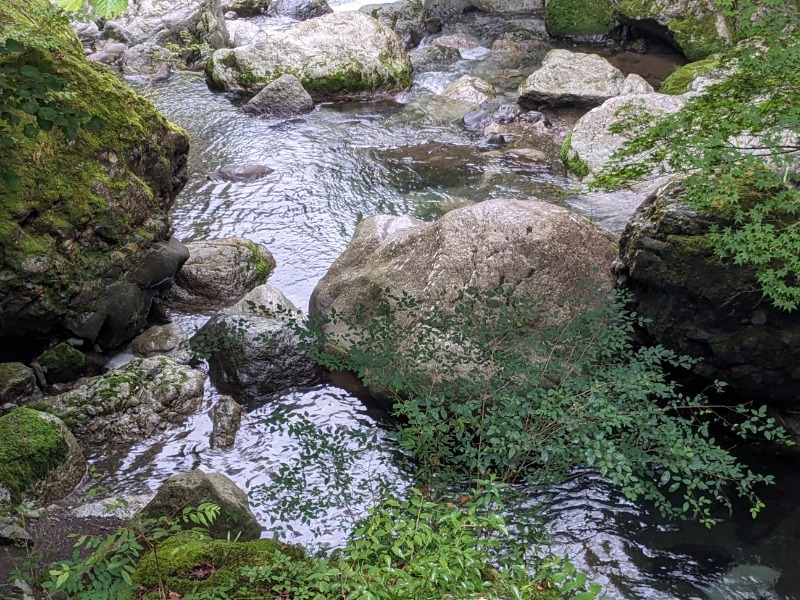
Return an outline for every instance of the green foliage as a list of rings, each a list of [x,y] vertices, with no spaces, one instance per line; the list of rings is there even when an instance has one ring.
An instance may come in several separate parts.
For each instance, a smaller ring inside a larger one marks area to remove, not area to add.
[[[614,10],[608,0],[551,0],[547,3],[545,15],[545,23],[548,33],[553,37],[572,36],[604,36],[615,26]]]
[[[765,420],[763,413],[740,407],[728,408],[709,405],[704,396],[687,397],[666,373],[667,368],[690,367],[693,361],[661,347],[634,348],[630,337],[638,320],[625,309],[626,297],[598,290],[561,306],[562,321],[547,325],[535,336],[530,336],[530,325],[541,322],[542,310],[532,298],[517,297],[508,289],[498,292],[466,291],[461,301],[449,311],[421,309],[411,298],[387,295],[385,308],[366,321],[335,315],[323,323],[348,332],[331,339],[320,333],[324,349],[315,357],[329,369],[355,371],[368,387],[394,400],[394,413],[400,420],[396,434],[401,447],[412,457],[426,484],[483,479],[493,474],[503,481],[539,486],[564,481],[577,466],[588,466],[616,484],[631,500],[646,499],[669,517],[696,518],[710,527],[716,506],[731,508],[731,493],[747,498],[756,510],[760,505],[755,486],[772,483],[772,477],[755,474],[739,463],[710,432],[710,417],[726,412],[725,419],[735,421],[734,434],[763,433],[774,439],[785,440],[785,432]],[[416,323],[412,341],[397,344],[411,321]]]
[[[798,187],[800,149],[800,14],[784,10],[783,2],[759,2],[758,9],[749,3],[739,11],[741,33],[750,41],[720,56],[720,68],[729,74],[698,96],[691,98],[683,110],[666,116],[655,124],[632,123],[623,116],[617,127],[638,133],[636,137],[615,154],[609,166],[597,179],[595,185],[614,189],[662,172],[681,173],[682,200],[697,210],[717,216],[719,223],[709,234],[709,242],[719,257],[731,259],[735,264],[752,266],[765,295],[776,307],[793,311],[800,303],[800,191]]]
[[[114,17],[122,14],[128,5],[128,0],[88,0],[90,6],[102,17]],[[57,0],[57,5],[62,8],[68,11],[80,11],[84,5],[84,0]]]
[[[61,343],[43,352],[38,358],[39,364],[48,371],[53,372],[82,366],[85,362],[84,354],[79,350],[65,343]]]

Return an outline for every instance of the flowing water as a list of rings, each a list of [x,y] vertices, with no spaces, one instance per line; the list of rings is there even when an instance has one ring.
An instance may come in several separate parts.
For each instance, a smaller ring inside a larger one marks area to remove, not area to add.
[[[452,208],[490,198],[538,198],[571,206],[610,229],[620,230],[639,200],[635,197],[576,197],[567,191],[576,184],[556,161],[528,148],[482,152],[477,149],[478,138],[448,117],[431,96],[463,73],[475,69],[488,53],[478,48],[442,70],[416,73],[414,90],[400,98],[368,103],[338,103],[319,106],[310,114],[288,120],[265,120],[245,115],[236,108],[236,98],[209,91],[201,78],[185,76],[143,90],[163,113],[191,133],[190,181],[175,203],[172,215],[178,238],[188,241],[239,235],[268,246],[279,264],[270,281],[300,307],[306,307],[312,288],[346,246],[360,218],[378,213],[409,214],[430,221]],[[800,599],[797,546],[800,542],[800,509],[789,492],[800,485],[798,468],[769,460],[770,470],[780,470],[778,487],[767,495],[767,507],[759,521],[750,521],[746,511],[708,531],[694,524],[665,522],[648,506],[628,501],[601,478],[588,474],[556,488],[550,497],[532,497],[530,503],[541,502],[555,552],[566,553],[595,581],[603,584],[608,598]],[[341,388],[326,385],[287,392],[276,401],[247,413],[233,449],[222,451],[209,449],[210,418],[206,414],[218,395],[209,388],[203,409],[177,428],[117,456],[105,456],[94,464],[111,493],[137,494],[154,490],[168,475],[197,468],[225,473],[248,491],[260,522],[275,526],[268,491],[282,464],[296,458],[300,449],[287,424],[274,426],[276,415],[296,424],[301,416],[315,428],[346,426],[383,435],[367,406]],[[329,509],[321,519],[331,531],[318,535],[296,518],[292,541],[339,544],[360,507],[339,506]],[[387,438],[383,451],[358,452],[353,484],[366,492],[376,471],[403,484],[392,459],[396,449]],[[205,179],[206,172],[228,164],[267,164],[275,173],[254,183],[219,183]],[[325,495],[324,472],[307,470],[307,489]],[[190,332],[200,326],[209,315],[173,315]]]

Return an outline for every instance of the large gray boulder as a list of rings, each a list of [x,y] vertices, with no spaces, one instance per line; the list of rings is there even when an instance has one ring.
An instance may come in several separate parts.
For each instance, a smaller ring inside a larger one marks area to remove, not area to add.
[[[382,215],[367,218],[359,224],[347,249],[335,262],[313,291],[309,310],[311,315],[330,315],[333,310],[345,317],[351,317],[360,309],[379,310],[387,289],[394,294],[407,293],[420,304],[419,314],[430,306],[449,311],[469,287],[484,292],[511,285],[515,294],[540,303],[543,318],[538,327],[546,323],[561,299],[579,296],[583,280],[598,279],[609,288],[611,284],[610,265],[617,255],[612,239],[583,218],[563,208],[539,201],[492,200],[454,210],[431,224],[406,216],[397,217]],[[341,337],[346,331],[340,322],[323,327],[337,346],[350,344]],[[413,335],[413,323],[408,323],[403,332],[398,331],[398,346],[404,343],[403,335]]]
[[[314,98],[327,98],[362,93],[395,92],[407,89],[411,83],[411,65],[402,43],[395,33],[376,20],[359,13],[343,12],[329,14],[303,22],[286,31],[275,34],[265,42],[232,49],[217,50],[208,63],[206,71],[211,82],[218,87],[228,90],[256,93],[272,81],[287,73],[295,75]]]
[[[226,25],[229,35],[229,43],[231,48],[266,42],[269,36],[263,28],[251,22],[243,20],[233,20],[231,21],[226,21]]]
[[[236,237],[213,240],[200,241],[187,244],[190,257],[175,278],[175,283],[169,292],[168,299],[170,303],[185,309],[201,309],[215,308],[233,303],[255,287],[263,283],[275,267],[275,261],[271,253],[263,246],[242,238]]]
[[[567,168],[581,176],[595,177],[608,163],[613,153],[620,149],[624,143],[634,138],[635,131],[631,129],[618,133],[613,133],[608,129],[623,118],[618,113],[623,109],[627,117],[635,116],[648,118],[648,122],[655,123],[660,116],[677,112],[682,109],[686,102],[686,97],[652,93],[623,95],[610,99],[587,113],[577,122],[562,148],[562,158]],[[644,184],[652,189],[654,181],[648,180]]]
[[[207,323],[197,335],[196,339],[207,351],[210,379],[219,390],[251,404],[262,404],[269,395],[297,386],[311,385],[320,381],[321,371],[309,356],[310,348],[301,340],[295,328],[302,326],[302,312],[278,290],[268,285],[261,285],[230,308]]]
[[[725,227],[732,224],[714,215],[697,213],[681,202],[681,188],[676,184],[670,184],[649,197],[635,212],[621,238],[619,282],[632,292],[634,305],[639,315],[648,319],[643,326],[652,340],[676,351],[700,359],[693,371],[711,381],[718,379],[727,382],[746,398],[796,409],[800,404],[800,313],[778,310],[764,296],[752,268],[718,257],[707,240],[712,227]]]
[[[144,518],[156,519],[162,517],[175,519],[183,514],[183,508],[195,508],[204,503],[215,503],[220,509],[220,514],[208,529],[212,538],[225,540],[237,538],[242,541],[260,539],[261,527],[250,509],[247,495],[231,479],[220,473],[207,473],[195,468],[192,472],[175,475],[166,480],[159,489],[154,498],[142,509],[141,514]],[[184,527],[192,527],[196,524],[189,522]]]
[[[7,503],[16,505],[25,500],[43,503],[55,501],[67,496],[83,478],[86,470],[86,461],[76,439],[62,421],[53,415],[27,408],[18,408],[0,418],[0,507]]]
[[[429,35],[437,33],[442,30],[442,21],[428,9],[427,3],[419,2],[415,0],[400,0],[400,1],[383,4],[372,4],[360,7],[359,11],[376,19],[396,32],[403,42],[405,47],[409,49],[418,46],[421,40]]]
[[[540,68],[534,72],[520,85],[518,101],[521,105],[536,109],[539,105],[592,107],[599,105],[609,98],[619,95],[625,81],[625,75],[601,56],[555,49],[547,53]]]
[[[269,84],[247,103],[244,108],[246,112],[253,114],[281,116],[288,116],[302,114],[312,111],[314,107],[314,101],[297,78],[292,75],[285,74]]]
[[[220,0],[139,0],[129,3],[128,8],[122,16],[106,24],[105,30],[110,36],[120,40],[131,47],[146,43],[162,46],[169,43],[184,45],[189,35],[193,42],[208,44],[211,48],[222,48],[228,46],[229,40]]]
[[[276,16],[285,17],[302,21],[334,12],[325,0],[272,0],[267,11],[267,16]]]
[[[136,441],[164,430],[168,425],[178,422],[197,408],[203,397],[205,376],[202,372],[177,363],[166,357],[135,358],[123,366],[100,376],[81,379],[73,389],[60,395],[43,398],[37,405],[61,418],[84,444],[91,445]]]

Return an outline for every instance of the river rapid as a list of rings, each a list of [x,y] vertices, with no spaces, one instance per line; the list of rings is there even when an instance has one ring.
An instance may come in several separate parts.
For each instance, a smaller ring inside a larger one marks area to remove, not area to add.
[[[434,95],[465,72],[479,72],[489,49],[477,48],[446,67],[416,72],[412,92],[379,101],[322,104],[308,115],[288,120],[265,120],[246,115],[237,108],[238,98],[210,91],[200,76],[174,75],[166,82],[140,87],[161,112],[191,133],[190,180],[171,210],[177,238],[188,241],[241,236],[267,246],[279,265],[268,281],[304,308],[316,283],[345,248],[359,220],[368,215],[408,213],[429,221],[455,207],[492,198],[537,198],[574,208],[604,227],[619,232],[640,199],[632,195],[586,197],[572,193],[579,183],[567,175],[552,153],[541,154],[511,143],[509,150],[479,150],[481,135],[469,132],[436,103]],[[512,510],[525,511],[539,503],[556,553],[566,554],[593,580],[603,585],[607,598],[688,599],[800,599],[800,573],[796,549],[800,541],[800,511],[790,492],[800,488],[800,469],[780,459],[753,458],[757,467],[776,473],[777,485],[764,493],[767,507],[755,522],[744,509],[709,531],[693,523],[665,522],[649,505],[630,502],[600,477],[588,473],[554,489],[549,496],[534,495]],[[330,385],[291,391],[247,413],[232,450],[220,451],[209,448],[211,421],[207,413],[219,394],[208,384],[205,406],[182,426],[113,456],[93,457],[96,480],[114,494],[143,494],[155,490],[168,476],[195,468],[225,473],[248,491],[256,515],[268,528],[291,525],[295,533],[283,532],[293,542],[339,545],[363,507],[344,504],[328,509],[316,524],[327,530],[321,533],[299,520],[277,523],[269,491],[282,463],[296,459],[301,448],[289,425],[302,421],[320,429],[350,427],[385,438],[374,410],[343,389]],[[388,439],[380,452],[358,450],[353,479],[365,491],[376,472],[403,485],[393,458],[397,450]],[[264,164],[275,172],[251,184],[207,181],[205,173],[226,164]],[[553,113],[553,137],[563,136],[580,113]],[[208,314],[172,314],[191,334],[208,318]],[[307,490],[324,494],[324,471],[307,470]],[[641,71],[640,57],[622,54],[614,59],[628,71]],[[536,65],[519,65],[523,76]],[[286,26],[261,20],[266,28]],[[284,425],[274,425],[280,415]]]

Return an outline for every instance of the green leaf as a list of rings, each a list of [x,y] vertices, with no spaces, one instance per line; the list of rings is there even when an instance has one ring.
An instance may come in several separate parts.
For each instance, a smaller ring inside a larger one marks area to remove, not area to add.
[[[57,0],[56,4],[61,8],[73,12],[77,11],[81,9],[83,5],[83,0]]]
[[[90,0],[90,3],[101,16],[108,17],[112,17],[120,15],[128,7],[128,0]]]

